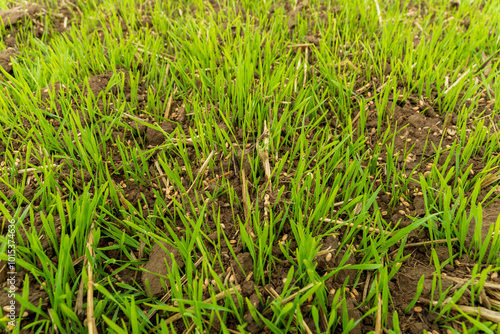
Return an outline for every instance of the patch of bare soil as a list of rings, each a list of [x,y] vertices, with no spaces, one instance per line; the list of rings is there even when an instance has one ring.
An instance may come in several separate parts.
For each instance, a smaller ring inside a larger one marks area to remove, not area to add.
[[[4,44],[8,47],[15,48],[17,45],[18,33],[20,37],[25,32],[33,34],[40,39],[43,35],[45,30],[45,26],[42,22],[45,11],[43,7],[33,3],[22,3],[10,9],[0,11],[0,15],[3,25],[6,29],[6,33],[3,37]]]
[[[461,140],[456,128],[458,119],[456,114],[450,116],[440,115],[436,109],[436,104],[427,98],[420,98],[411,95],[406,101],[397,100],[394,111],[386,114],[389,120],[390,131],[396,133],[396,137],[392,151],[395,164],[398,170],[404,171],[404,175],[408,178],[413,178],[408,182],[405,198],[395,199],[390,193],[382,194],[378,200],[379,205],[386,218],[394,222],[401,220],[407,224],[411,221],[407,216],[419,217],[425,214],[425,205],[417,175],[423,174],[425,177],[433,167],[439,168],[444,165],[450,154],[448,149],[455,143]],[[367,112],[368,114],[366,125],[368,131],[367,142],[372,151],[380,147],[379,165],[383,165],[387,163],[388,148],[392,143],[383,142],[383,134],[389,129],[387,125],[381,125],[381,136],[377,132],[377,111],[375,105],[371,104]],[[468,163],[474,172],[469,175],[470,180],[474,177],[475,173],[482,171],[485,166],[482,158],[485,151],[479,151],[476,155],[472,156]],[[484,111],[491,112],[491,103],[483,100],[476,109],[478,114]],[[454,167],[459,168],[456,164],[455,154],[449,163],[448,168]],[[493,187],[489,184],[481,193],[486,193]],[[439,151],[438,163],[434,165],[433,161]],[[380,184],[380,180],[375,180],[375,188]],[[389,98],[389,105],[394,101]]]
[[[390,128],[391,133],[396,133],[393,151],[395,164],[398,170],[403,171],[407,178],[414,177],[407,185],[404,197],[396,198],[390,193],[381,193],[377,200],[378,205],[384,218],[405,227],[413,221],[410,217],[423,217],[426,213],[427,204],[422,194],[418,174],[428,175],[432,167],[442,168],[450,154],[446,149],[461,139],[456,130],[458,120],[457,116],[458,110],[451,116],[440,115],[438,103],[428,98],[412,95],[404,101],[398,97],[389,97],[389,105],[396,102],[394,111],[386,111],[384,118],[390,121],[382,121],[381,136],[377,132],[378,121],[376,108],[374,104],[368,105],[366,127],[368,131],[367,140],[368,147],[374,150],[382,148],[377,164],[382,165],[387,163],[388,146],[392,144],[383,142],[383,134]],[[398,313],[403,332],[420,333],[424,330],[431,331],[441,331],[436,322],[436,313],[429,312],[429,303],[417,303],[413,310],[403,312],[415,296],[418,282],[421,276],[425,276],[422,300],[439,299],[438,295],[431,296],[432,282],[436,270],[432,261],[430,246],[423,246],[405,249],[404,254],[411,254],[410,258],[404,263],[389,286],[394,303],[394,308]],[[434,246],[445,275],[454,278],[469,278],[473,262],[464,254],[461,260],[451,261],[448,246]],[[489,227],[495,223],[500,212],[498,200],[483,209],[482,239],[485,240]],[[430,242],[427,231],[412,231],[406,242],[411,243]],[[484,151],[480,151],[469,160],[473,170],[479,173],[485,166],[483,159]],[[492,103],[483,98],[476,110],[476,114],[490,114]],[[443,279],[443,291],[453,285],[452,292],[458,289],[461,285],[451,279]],[[467,249],[471,246],[475,224],[471,224],[466,242]],[[490,184],[481,191],[481,197],[493,188]],[[433,166],[435,155],[442,150],[446,151],[440,154],[437,164]],[[453,156],[448,168],[456,165],[456,160]],[[471,305],[470,300],[462,299],[462,305]],[[467,120],[468,129],[473,127],[472,120]],[[380,185],[380,180],[375,180],[375,189]],[[459,247],[453,247],[453,254],[459,251]],[[457,324],[453,322],[453,327],[460,331]],[[474,175],[468,175],[471,180]]]
[[[0,17],[6,32],[2,37],[4,44],[9,48],[14,48],[18,47],[18,43],[24,43],[25,36],[31,35],[41,39],[48,38],[54,33],[62,33],[68,30],[72,23],[72,19],[76,14],[66,6],[57,9],[53,8],[49,12],[49,7],[45,7],[34,3],[27,2],[23,2],[18,4],[11,4],[9,9],[5,10],[0,10]]]
[[[12,58],[15,58],[19,53],[19,51],[15,48],[10,47],[5,50],[1,51],[0,52],[0,65],[4,70],[10,74],[12,74]]]
[[[495,231],[494,227],[495,227],[497,222],[500,217],[500,200],[498,199],[486,207],[482,209],[482,221],[480,229],[481,241],[483,243],[494,238],[495,233],[491,231]],[[473,237],[475,232],[479,227],[477,225],[477,221],[473,218],[473,223],[470,224],[466,241],[466,247],[471,247],[474,241]],[[491,242],[490,242],[487,249],[485,256],[484,261],[490,256],[494,256],[496,255],[491,253]]]

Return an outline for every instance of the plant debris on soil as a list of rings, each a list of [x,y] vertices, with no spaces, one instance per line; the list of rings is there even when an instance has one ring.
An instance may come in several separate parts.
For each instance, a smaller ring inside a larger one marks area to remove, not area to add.
[[[266,1],[165,2],[152,0],[94,1],[42,0],[0,3],[0,203],[2,250],[0,260],[0,330],[6,333],[371,333],[494,333],[500,331],[500,154],[498,85],[500,6],[494,1]]]

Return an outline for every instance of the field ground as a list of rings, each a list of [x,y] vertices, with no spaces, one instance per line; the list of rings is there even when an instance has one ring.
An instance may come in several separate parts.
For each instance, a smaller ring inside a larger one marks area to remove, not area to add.
[[[0,2],[0,204],[2,251],[0,257],[0,330],[18,333],[366,333],[500,333],[500,176],[499,53],[500,5],[495,1],[374,1],[266,1],[42,0],[38,3]],[[17,321],[10,322],[11,309]]]

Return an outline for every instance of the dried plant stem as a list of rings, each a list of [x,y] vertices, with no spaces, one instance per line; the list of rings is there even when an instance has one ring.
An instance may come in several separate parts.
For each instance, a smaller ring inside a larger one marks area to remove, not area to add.
[[[376,315],[375,332],[377,334],[381,334],[382,332],[382,301],[381,292],[379,292],[378,297],[378,307]]]
[[[170,191],[169,188],[170,184],[170,180],[169,179],[164,176],[166,176],[160,166],[158,161],[154,161],[156,162],[154,163],[156,168],[160,174],[159,178],[160,177],[165,186],[165,195],[168,196],[170,195]]]
[[[305,47],[305,55],[304,70],[303,87],[305,87],[307,80],[307,76],[308,54],[309,54],[308,47]]]
[[[146,51],[144,46],[142,44],[135,42],[131,42],[131,44],[137,46],[138,48],[137,50],[140,52],[147,53],[148,55],[152,55],[156,56],[161,59],[165,60],[170,59],[174,60],[176,59],[175,56],[173,56],[163,53],[153,53],[149,51]]]
[[[379,24],[381,27],[383,23],[381,13],[380,7],[378,1],[379,0],[374,0],[375,6],[376,6],[377,14],[379,22]]]
[[[363,292],[363,296],[362,301],[363,302],[365,301],[368,294],[369,287],[371,276],[371,272],[368,272],[367,275]]]
[[[174,84],[173,93],[172,91],[167,102],[167,104],[165,110],[164,117],[165,119],[169,119],[171,109],[173,100],[173,96],[176,92],[176,88]]]
[[[186,329],[183,333],[184,334],[190,334],[195,328],[195,323],[193,322],[190,327]]]
[[[222,292],[218,294],[203,301],[205,303],[212,303],[215,301],[213,300],[218,301],[223,298],[227,297],[237,292],[241,292],[241,287],[242,286],[238,285],[237,286]],[[182,318],[182,313],[176,313],[176,314],[172,316],[164,321],[164,324],[167,325],[178,320]],[[188,308],[184,311],[190,311],[194,310],[194,305],[193,307]]]
[[[448,241],[447,239],[439,239],[437,240],[427,241],[414,243],[408,244],[405,245],[404,248],[411,248],[423,246],[434,245],[438,244],[447,243]],[[397,249],[389,254],[389,258],[393,256],[398,253],[399,249]],[[458,238],[451,238],[449,241],[452,242],[458,241]]]
[[[327,218],[320,218],[320,220],[324,222],[337,224],[339,225],[343,225],[351,227],[362,228],[366,228],[366,226],[362,225],[356,225],[352,223],[347,223],[340,219],[335,219],[335,220]],[[376,228],[372,228],[370,227],[369,226],[368,231],[373,233],[373,232],[381,234],[390,234],[390,232],[386,231],[382,231]]]
[[[295,293],[281,300],[280,305],[283,305],[293,300],[294,300],[297,295],[302,293],[310,289],[316,285],[317,284],[323,284],[321,283],[317,282],[315,283],[311,283],[306,286]],[[269,309],[262,314],[264,315],[268,314],[273,311],[272,310],[272,309]]]
[[[467,69],[458,79],[443,92],[443,95],[445,95],[454,87],[464,78],[471,72],[471,70],[475,68],[476,66],[476,64],[475,63],[472,67],[472,68]]]
[[[296,44],[291,44],[286,47],[293,48],[297,48],[308,47],[313,45],[315,44],[307,43],[300,43]]]
[[[443,278],[450,280],[457,283],[464,284],[470,282],[470,279],[464,279],[456,277],[449,276],[447,275],[443,275]],[[488,282],[483,282],[482,284],[482,288],[483,287],[500,291],[500,284],[496,283]],[[475,285],[479,283],[479,279],[478,281],[477,279],[473,281],[472,284]]]
[[[262,139],[262,142],[259,142],[258,147],[258,149],[259,155],[262,161],[267,181],[268,183],[271,177],[271,169],[269,159],[269,131],[267,127],[267,123],[268,122],[264,121],[264,127],[263,132],[260,138],[258,139]]]
[[[96,334],[98,333],[95,321],[94,311],[93,282],[93,270],[92,265],[88,262],[87,269],[87,280],[88,278],[87,287],[87,319],[89,334]],[[94,239],[93,237],[94,223],[92,223],[87,244],[88,254],[93,258],[95,254],[92,246]]]
[[[382,306],[383,302],[382,295],[382,291],[380,291],[378,295],[378,307],[376,315],[375,326],[375,333],[377,334],[381,334],[382,332]],[[381,277],[381,272],[379,272],[379,276],[378,278],[380,283]],[[382,259],[382,265],[384,265],[384,261]]]
[[[462,305],[452,304],[451,309],[456,312],[467,313],[471,316],[475,317],[479,315],[482,319],[500,324],[500,312],[493,311],[486,308],[480,307],[474,307]],[[432,301],[432,304],[435,306],[442,307],[448,305],[448,303],[441,303],[441,304],[437,301]],[[421,301],[427,303],[431,302],[429,299],[424,298],[420,298]]]

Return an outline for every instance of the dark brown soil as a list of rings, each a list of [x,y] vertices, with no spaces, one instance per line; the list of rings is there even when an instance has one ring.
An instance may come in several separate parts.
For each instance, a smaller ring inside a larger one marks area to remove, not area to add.
[[[18,53],[18,51],[14,48],[9,48],[0,52],[0,66],[7,72],[11,74],[12,72],[12,58],[16,58],[15,57]]]
[[[45,17],[49,12],[50,7],[46,7],[34,3],[26,2],[18,4],[10,4],[11,9],[5,10],[0,10],[0,15],[3,25],[6,29],[6,33],[2,37],[4,44],[8,47],[16,48],[19,43],[24,43],[23,36],[32,35],[43,40],[47,40],[54,33],[61,33],[67,31],[71,25],[73,14],[68,9],[63,8],[57,13],[52,12],[50,20],[46,20]]]

